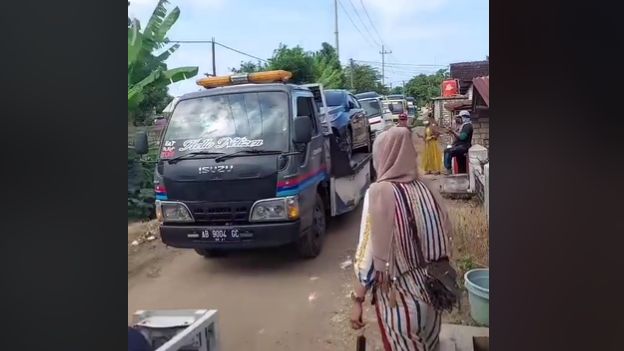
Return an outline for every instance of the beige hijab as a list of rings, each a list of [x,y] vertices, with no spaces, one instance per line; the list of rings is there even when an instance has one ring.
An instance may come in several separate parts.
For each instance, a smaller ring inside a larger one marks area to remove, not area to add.
[[[406,128],[392,127],[378,136],[373,145],[373,165],[377,173],[377,181],[370,186],[369,195],[369,211],[371,222],[371,232],[374,265],[376,271],[383,271],[385,266],[389,259],[391,238],[393,233],[396,201],[393,187],[391,183],[408,183],[419,179],[417,157],[410,130]],[[449,230],[448,218],[437,193],[432,192],[442,211],[444,227]]]

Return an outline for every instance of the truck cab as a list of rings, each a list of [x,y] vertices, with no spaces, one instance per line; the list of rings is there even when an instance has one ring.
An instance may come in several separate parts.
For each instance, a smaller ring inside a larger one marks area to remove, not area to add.
[[[342,177],[359,177],[358,189],[339,192],[336,187],[342,182],[331,175],[333,143],[330,138],[331,130],[324,123],[313,92],[307,87],[279,82],[290,76],[290,72],[275,71],[256,74],[256,84],[253,74],[245,75],[245,80],[240,76],[210,77],[201,79],[197,83],[209,89],[180,96],[160,141],[160,156],[157,162],[154,178],[157,217],[161,223],[160,228],[162,241],[169,246],[194,249],[201,255],[208,257],[230,250],[279,246],[293,243],[302,257],[316,257],[321,251],[326,229],[326,217],[346,212],[357,205],[370,181],[370,157],[359,158],[361,165],[346,172]],[[146,152],[145,140],[142,136],[137,152]]]

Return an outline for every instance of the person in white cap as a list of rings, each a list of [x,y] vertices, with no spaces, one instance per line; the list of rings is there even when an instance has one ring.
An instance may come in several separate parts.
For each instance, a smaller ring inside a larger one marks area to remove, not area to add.
[[[447,129],[448,133],[454,136],[454,141],[451,147],[444,150],[444,164],[449,174],[452,173],[451,168],[452,167],[451,162],[453,157],[463,158],[471,146],[473,131],[473,127],[471,123],[471,117],[469,111],[464,110],[459,113],[459,115],[462,119],[462,124],[458,132],[450,128]],[[466,161],[464,158],[463,162],[464,166],[465,166]]]

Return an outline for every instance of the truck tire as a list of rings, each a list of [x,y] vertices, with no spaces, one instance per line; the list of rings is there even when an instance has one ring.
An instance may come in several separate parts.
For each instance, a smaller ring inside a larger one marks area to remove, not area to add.
[[[371,153],[372,151],[372,136],[371,138],[372,133],[370,129],[370,127],[368,130],[367,141],[365,145],[364,146],[360,146],[357,150],[362,151],[360,152]]]
[[[345,137],[345,148],[347,156],[349,161],[351,161],[353,152],[353,137],[352,133],[351,128],[347,128],[347,131]]]
[[[314,206],[313,221],[311,229],[304,235],[299,237],[298,241],[296,243],[296,247],[299,254],[302,258],[316,258],[321,252],[326,231],[326,215],[323,202],[321,197],[317,192],[316,197],[316,202]]]
[[[220,257],[225,256],[225,252],[223,250],[215,249],[195,249],[196,252],[200,255],[206,258]]]

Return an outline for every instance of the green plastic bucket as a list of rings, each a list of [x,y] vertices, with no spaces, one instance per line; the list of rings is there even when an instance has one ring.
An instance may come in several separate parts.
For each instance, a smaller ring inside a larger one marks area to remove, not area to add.
[[[474,269],[467,272],[464,276],[465,286],[468,291],[469,297],[470,312],[471,316],[478,324],[482,325],[489,326],[489,271],[488,267],[483,269]]]

